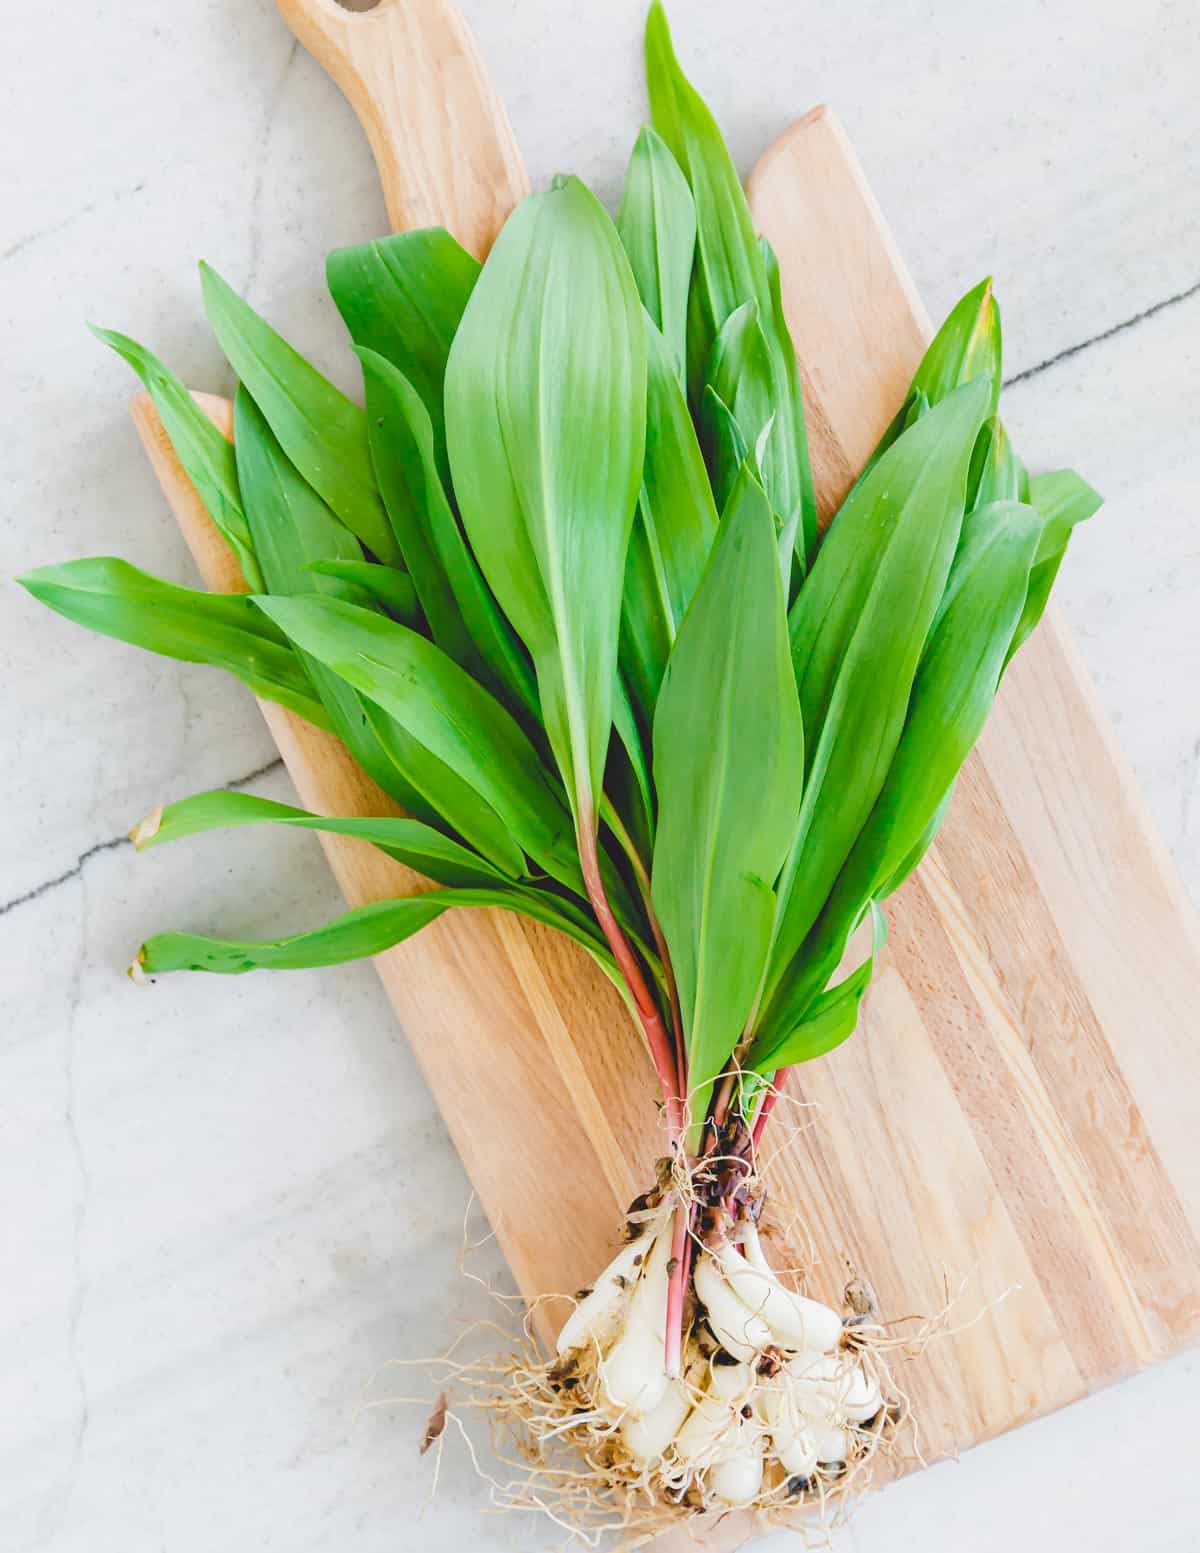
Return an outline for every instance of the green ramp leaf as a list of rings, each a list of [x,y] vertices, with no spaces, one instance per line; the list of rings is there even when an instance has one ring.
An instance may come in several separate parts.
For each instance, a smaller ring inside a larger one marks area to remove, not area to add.
[[[382,607],[394,618],[414,629],[420,626],[421,614],[412,582],[406,572],[382,563],[351,559],[309,561],[305,569],[320,576],[333,578],[349,586],[344,596],[351,602],[361,602],[364,596]]]
[[[646,28],[646,69],[653,125],[667,144],[690,184],[698,219],[696,266],[689,309],[688,378],[693,401],[699,402],[716,338],[730,315],[750,300],[755,302],[770,351],[775,414],[763,473],[773,510],[787,516],[800,508],[804,554],[811,554],[816,545],[816,516],[798,366],[781,305],[777,264],[768,247],[759,244],[738,175],[713,116],[679,67],[662,4],[654,0]]]
[[[218,789],[190,796],[155,811],[137,826],[130,836],[138,851],[218,829],[270,823],[352,837],[372,844],[391,857],[440,884],[461,887],[485,887],[505,881],[505,876],[483,857],[418,820],[396,817],[330,817],[314,815],[293,806],[241,792]]]
[[[647,313],[664,338],[677,374],[683,381],[686,369],[687,313],[697,229],[695,206],[688,183],[667,145],[651,126],[645,126],[640,132],[628,165],[616,224]]]
[[[490,805],[529,856],[555,878],[575,889],[582,889],[578,858],[571,837],[570,818],[558,787],[514,718],[482,687],[429,640],[383,616],[337,600],[313,598],[258,598],[258,605],[300,649],[319,659],[391,718]]]
[[[741,449],[761,451],[760,477],[769,491],[772,454],[770,434],[774,412],[774,396],[772,366],[766,338],[760,325],[757,305],[752,299],[729,316],[717,336],[708,368],[702,415],[713,488],[719,502],[727,499],[745,456]],[[732,439],[727,432],[726,413],[733,418],[739,435]]]
[[[994,701],[1012,633],[1019,618],[1041,528],[1039,516],[1031,507],[1002,501],[971,513],[964,521],[962,538],[915,677],[904,727],[884,783],[799,956],[793,962],[763,1026],[778,1028],[782,1006],[803,1008],[806,998],[818,993],[841,958],[848,938],[869,900],[885,898],[908,876],[928,847],[943,816],[955,778],[982,731]]]
[[[603,773],[611,732],[622,588],[629,537],[642,471],[645,433],[646,333],[635,284],[612,223],[583,183],[564,178],[548,192],[525,199],[510,216],[485,264],[452,347],[446,380],[447,437],[455,489],[471,545],[492,591],[534,658],[546,731],[566,784],[578,828],[594,835]]]
[[[356,346],[377,353],[403,373],[421,399],[430,420],[439,469],[446,476],[444,417],[444,378],[449,349],[480,271],[479,262],[442,228],[430,228],[392,235],[363,245],[333,251],[327,258],[328,288]]]
[[[152,576],[117,558],[98,556],[41,568],[16,579],[32,596],[57,613],[89,629],[173,659],[218,667],[237,677],[257,695],[287,707],[318,727],[331,728],[329,719],[298,656],[278,628],[264,618],[247,596],[214,594],[175,585]]]
[[[1008,652],[1009,661],[1034,630],[1043,615],[1075,525],[1093,516],[1103,504],[1103,497],[1073,471],[1065,469],[1036,476],[1029,480],[1029,500],[1043,516],[1044,524],[1035,562],[1030,575],[1027,597]]]
[[[872,919],[872,950],[870,955],[841,982],[808,1001],[801,1012],[793,1008],[783,1008],[776,1025],[760,1032],[746,1058],[745,1068],[761,1074],[769,1074],[825,1055],[844,1042],[855,1031],[862,1001],[870,982],[876,961],[887,937],[887,919],[873,902],[868,904]]]
[[[226,940],[179,932],[167,932],[152,937],[140,947],[133,973],[148,975],[184,970],[237,975],[253,970],[292,970],[325,967],[379,954],[411,937],[451,908],[497,908],[509,910],[562,931],[586,949],[612,979],[617,975],[611,957],[584,923],[584,919],[561,902],[531,890],[510,886],[472,889],[442,889],[407,898],[377,902],[356,909],[315,930],[270,941]]]
[[[883,901],[898,891],[919,866],[934,841],[949,810],[955,790],[955,783],[951,783],[938,807],[917,841],[889,876],[881,881],[876,892],[878,900]]]
[[[1028,478],[999,417],[994,417],[984,425],[977,440],[968,481],[967,510],[988,505],[996,501],[1021,501],[1027,499]]]
[[[242,384],[235,397],[235,442],[239,476],[266,587],[270,592],[285,595],[321,593],[359,603],[362,593],[343,579],[327,577],[311,570],[313,563],[363,565],[361,545],[289,462],[262,413]],[[431,763],[415,750],[411,762],[399,763],[374,732],[358,693],[317,659],[301,654],[302,663],[328,713],[330,724],[362,768],[384,790],[415,815],[432,822],[442,811],[429,805],[424,793],[444,768],[423,769]],[[492,854],[520,872],[520,854],[497,822],[483,834],[492,840]],[[397,729],[397,740],[403,744],[407,737]]]
[[[224,353],[265,418],[290,461],[351,532],[381,560],[393,565],[401,563],[400,553],[377,490],[370,460],[364,413],[304,359],[208,266],[201,264],[202,287],[208,317]]]
[[[262,581],[239,488],[233,446],[201,409],[186,386],[146,348],[124,334],[93,327],[95,336],[116,351],[135,371],[151,397],[175,453],[214,524],[235,553],[250,592],[261,588]]]
[[[652,869],[652,899],[670,951],[683,1012],[693,1115],[704,1118],[710,1089],[744,1033],[768,950],[775,904],[773,885],[791,842],[803,777],[803,727],[789,656],[785,610],[770,503],[747,467],[735,487],[702,580],[681,626],[659,697],[654,726],[654,775],[660,806]]]
[[[509,709],[537,724],[540,720],[536,686],[529,659],[497,605],[464,538],[457,516],[450,506],[436,463],[432,423],[419,395],[403,374],[380,355],[360,348],[367,402],[371,450],[381,489],[433,639],[449,655],[497,694]]]
[[[960,386],[981,377],[988,379],[991,390],[987,419],[995,418],[1002,381],[1002,335],[999,309],[988,277],[963,296],[947,316],[921,360],[905,400],[862,471],[860,483],[881,456],[924,409],[939,403]],[[1017,498],[1021,492],[997,489],[982,500]]]
[[[647,429],[642,488],[628,553],[624,586],[620,655],[632,698],[649,728],[666,664],[679,627],[702,574],[717,531],[718,515],[702,455],[682,389],[672,369],[671,357],[662,334],[648,321]]]
[[[766,991],[769,996],[812,927],[883,785],[904,725],[914,676],[948,577],[962,527],[965,487],[972,449],[988,405],[990,385],[977,379],[932,408],[901,436],[850,495],[828,533],[789,617],[792,651],[807,744],[806,784],[795,838],[780,884],[780,906]]]
[[[980,377],[988,378],[990,386],[989,416],[995,416],[1003,377],[1002,334],[999,310],[989,277],[963,296],[948,315],[927,350],[913,379],[912,388],[924,394],[931,406],[938,404],[960,386]]]

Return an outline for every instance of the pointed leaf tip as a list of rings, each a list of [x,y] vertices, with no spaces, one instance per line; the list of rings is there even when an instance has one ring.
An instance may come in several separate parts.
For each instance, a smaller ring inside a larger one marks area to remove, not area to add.
[[[141,850],[152,843],[160,830],[163,816],[163,807],[160,805],[136,825],[129,833],[129,838],[136,850]]]

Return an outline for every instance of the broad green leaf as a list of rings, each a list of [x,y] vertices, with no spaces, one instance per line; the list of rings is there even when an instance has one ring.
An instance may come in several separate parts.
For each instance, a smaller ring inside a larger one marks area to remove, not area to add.
[[[654,800],[651,776],[645,746],[628,690],[619,674],[614,699],[614,729],[616,740],[631,779],[622,793],[625,823],[634,835],[652,839],[654,828]],[[607,771],[611,773],[613,762],[611,749]]]
[[[93,327],[94,335],[113,349],[134,369],[151,397],[173,449],[211,519],[235,553],[250,592],[260,589],[262,582],[239,489],[233,446],[200,408],[185,385],[147,349],[126,335]]]
[[[378,954],[411,937],[450,908],[504,908],[558,929],[579,942],[612,978],[616,973],[611,957],[579,917],[553,898],[511,885],[487,888],[436,890],[412,897],[375,903],[355,909],[316,930],[266,942],[225,940],[178,932],[158,934],[145,942],[137,955],[137,967],[146,975],[185,970],[237,975],[255,969],[288,970],[324,967]]]
[[[777,267],[759,244],[738,175],[713,117],[678,65],[663,6],[655,0],[649,14],[646,33],[646,69],[653,125],[670,149],[692,188],[698,222],[695,272],[689,304],[688,380],[693,401],[699,403],[714,344],[727,318],[748,301],[756,301],[771,355],[775,419],[771,431],[767,493],[774,511],[788,515],[799,505],[805,510],[802,525],[808,549],[815,544],[816,528],[799,371],[779,299]]]
[[[630,530],[642,472],[645,432],[646,330],[632,274],[610,219],[582,183],[568,178],[521,203],[507,221],[482,271],[452,348],[446,381],[447,437],[454,484],[470,543],[495,596],[533,656],[547,736],[564,777],[578,827],[593,834],[611,728],[622,588]]]
[[[667,145],[650,125],[640,131],[628,166],[616,225],[647,313],[664,338],[680,380],[684,380],[686,366],[687,310],[696,240],[696,211],[689,185]]]
[[[359,602],[364,594],[402,623],[416,629],[421,622],[421,613],[411,579],[404,571],[386,564],[353,559],[339,560],[319,560],[308,563],[307,570],[320,576],[332,578],[350,586],[346,596],[349,602]]]
[[[1055,581],[1065,555],[1065,546],[1045,561],[1038,563],[1033,569],[1030,575],[1025,608],[1011,641],[1008,656],[1010,660],[1030,636],[1044,613]]]
[[[135,966],[147,975],[185,970],[237,975],[255,969],[292,970],[326,967],[381,953],[408,938],[441,915],[452,903],[438,899],[442,892],[436,891],[406,899],[373,903],[350,912],[316,930],[265,942],[226,940],[182,932],[166,932],[151,937],[140,947]]]
[[[922,390],[913,388],[909,392],[889,427],[858,475],[856,486],[863,482],[881,457],[894,443],[902,432],[914,425],[928,412],[930,405],[928,398]],[[975,447],[978,451],[983,438],[982,431]]]
[[[352,837],[372,844],[396,860],[440,884],[461,887],[487,887],[504,881],[505,876],[484,858],[418,820],[395,817],[323,817],[286,804],[240,792],[219,789],[190,796],[155,811],[130,834],[136,848],[142,850],[216,829],[271,823]]]
[[[522,877],[528,872],[523,852],[504,820],[488,800],[467,780],[419,740],[399,720],[365,696],[361,701],[365,728],[378,745],[403,783],[416,795],[416,803],[405,802],[405,808],[414,814],[431,816],[434,823],[444,825],[482,855],[507,877]]]
[[[366,387],[372,453],[383,494],[435,643],[497,694],[512,711],[527,714],[535,724],[540,720],[536,686],[528,657],[498,607],[466,543],[457,518],[448,501],[435,458],[432,425],[420,397],[401,372],[379,355],[360,349]]]
[[[860,483],[879,458],[922,413],[922,408],[937,404],[962,385],[981,377],[987,378],[992,388],[987,418],[995,418],[1002,381],[1002,339],[999,310],[992,293],[990,276],[962,297],[948,315],[927,349],[914,377],[904,404],[883,436],[859,478]],[[993,495],[980,498],[981,502],[993,499],[1020,499],[1022,492],[997,489]]]
[[[952,802],[956,784],[952,782],[940,804],[916,843],[901,861],[891,875],[881,881],[876,892],[876,898],[882,902],[897,892],[916,870],[935,840]]]
[[[265,591],[274,593],[327,592],[334,596],[350,596],[354,590],[336,582],[321,580],[308,569],[312,561],[362,561],[362,550],[358,540],[296,470],[276,438],[264,414],[243,385],[236,392],[234,413],[235,455],[239,487],[244,493],[252,541],[260,560]]]
[[[907,403],[903,424],[903,429],[907,429],[924,415],[930,409],[930,401],[923,390],[917,388],[910,393]]]
[[[238,472],[266,590],[277,595],[321,593],[359,603],[362,594],[343,580],[311,571],[313,562],[365,566],[359,541],[334,515],[287,458],[262,413],[243,384],[235,396],[235,442]],[[315,659],[301,654],[301,661],[328,714],[331,727],[370,777],[410,812],[428,821],[437,817],[420,790],[407,779],[373,733],[357,691]],[[515,849],[510,845],[505,856],[511,860]]]
[[[652,897],[675,967],[686,1036],[693,1115],[704,1117],[711,1083],[725,1066],[743,1031],[768,952],[775,899],[772,888],[791,839],[803,776],[803,730],[788,648],[785,608],[776,556],[774,524],[767,497],[747,468],[734,489],[700,586],[682,624],[660,693],[654,726],[654,778],[660,806],[652,872]]]
[[[1075,525],[1093,516],[1103,504],[1103,497],[1072,470],[1064,469],[1033,477],[1029,482],[1029,500],[1043,517],[1043,528],[1023,610],[1008,651],[1006,665],[1032,633],[1043,615]]]
[[[728,503],[740,472],[747,460],[755,461],[755,451],[747,441],[733,412],[709,384],[704,387],[699,418],[704,431],[707,448],[707,462],[715,502],[722,511]]]
[[[400,553],[386,517],[371,467],[364,413],[303,358],[207,265],[200,266],[207,315],[226,357],[265,418],[290,461],[350,531],[382,561],[398,565]]]
[[[995,416],[1002,382],[1002,337],[999,310],[992,292],[992,282],[989,276],[960,299],[943,323],[925,354],[913,380],[913,388],[923,392],[931,406],[935,406],[961,386],[981,376],[989,380],[991,395],[987,416]]]
[[[445,476],[444,377],[451,344],[480,271],[480,264],[443,228],[429,228],[397,234],[356,247],[334,250],[327,259],[328,287],[356,346],[374,351],[395,366],[416,390],[430,419],[439,470]]]
[[[722,467],[736,452],[721,433],[722,428],[712,426],[712,408],[716,400],[731,413],[740,433],[740,443],[749,449],[763,449],[759,472],[766,488],[771,489],[769,473],[773,456],[769,431],[773,413],[773,386],[772,367],[766,339],[760,325],[757,305],[752,299],[733,312],[722,326],[714,345],[706,380],[711,393],[704,396],[705,425],[713,487],[719,493],[731,490],[743,459],[731,467]]]
[[[789,517],[780,524],[777,540],[777,554],[785,600],[790,608],[799,584],[802,580],[803,571],[796,577],[797,547],[803,537],[801,531],[802,511],[798,506]]]
[[[819,990],[841,957],[847,939],[869,899],[881,899],[916,866],[912,854],[927,847],[959,770],[979,737],[994,702],[1008,646],[1022,609],[1041,524],[1034,509],[1013,502],[1001,502],[972,512],[964,521],[962,539],[915,678],[907,715],[886,779],[804,946],[786,978],[789,997],[802,1003],[805,988],[810,996]]]
[[[318,727],[329,728],[331,724],[295,651],[273,623],[266,621],[247,596],[214,594],[178,586],[147,574],[117,558],[98,556],[41,568],[16,579],[32,596],[57,613],[89,629],[176,660],[208,664],[231,673],[262,698],[284,705]]]
[[[768,306],[760,303],[760,323],[778,374],[785,376],[788,382],[788,393],[782,411],[786,419],[783,431],[776,433],[773,421],[770,435],[788,437],[796,448],[795,501],[785,522],[796,532],[795,551],[801,571],[806,571],[818,542],[816,497],[808,445],[802,389],[795,351],[783,308],[781,272],[777,256],[767,238],[759,236],[759,247],[767,279]],[[776,481],[780,498],[793,495],[793,481]],[[776,510],[787,513],[789,509],[780,507]]]
[[[447,824],[509,876],[520,877],[525,873],[524,855],[495,810],[463,779],[382,710],[365,701],[357,689],[316,657],[301,653],[303,663],[329,713],[332,727],[370,777],[414,816],[428,823]],[[267,424],[244,388],[239,389],[235,409],[239,465],[270,592],[287,595],[322,594],[358,604],[363,595],[340,578],[331,578],[310,570],[311,563],[332,555],[341,564],[365,566],[359,544],[288,462]]]
[[[785,1009],[779,1035],[767,1030],[756,1040],[746,1060],[747,1067],[761,1074],[775,1073],[826,1054],[844,1042],[855,1030],[862,1001],[870,982],[878,955],[886,940],[887,926],[884,914],[872,904],[873,942],[871,955],[840,983],[816,996],[792,1023]]]
[[[493,808],[528,855],[555,878],[577,890],[583,887],[568,814],[559,791],[530,742],[510,714],[482,687],[429,640],[386,618],[336,600],[263,598],[256,602],[298,647],[316,657],[383,710]]]
[[[627,558],[621,636],[621,661],[636,706],[649,728],[666,664],[680,623],[702,575],[717,530],[718,516],[702,455],[681,386],[674,375],[666,342],[658,330],[648,323],[647,431],[642,489]]]
[[[413,420],[430,436],[428,416],[415,389],[397,368],[375,352],[363,351],[360,356],[363,373],[370,452],[378,486],[409,577],[434,641],[460,664],[471,653],[470,639],[434,543],[424,460]]]
[[[972,449],[987,408],[990,384],[978,379],[942,401],[907,430],[852,492],[829,531],[789,616],[792,651],[806,737],[807,779],[795,837],[779,887],[780,902],[767,989],[769,995],[809,933],[884,783],[903,729],[913,681],[931,623],[943,594],[961,531],[966,481]]]
[[[1092,517],[1103,506],[1103,497],[1076,473],[1068,468],[1033,476],[1029,483],[1029,501],[1043,518],[1043,531],[1039,542],[1036,559],[1040,564],[1064,548],[1077,524]]]
[[[968,480],[967,511],[998,501],[1022,501],[1022,465],[1014,450],[1002,421],[996,416],[985,423],[978,437]]]

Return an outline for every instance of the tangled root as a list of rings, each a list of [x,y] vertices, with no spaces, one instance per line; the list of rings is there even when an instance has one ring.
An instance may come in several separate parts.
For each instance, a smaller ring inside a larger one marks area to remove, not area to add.
[[[636,1408],[614,1402],[607,1358],[626,1329],[635,1283],[627,1279],[620,1318],[547,1361],[533,1334],[530,1311],[505,1352],[477,1360],[458,1360],[461,1343],[433,1366],[444,1389],[433,1407],[421,1446],[439,1461],[448,1438],[459,1436],[497,1511],[541,1513],[586,1546],[633,1549],[674,1528],[699,1533],[714,1520],[737,1512],[751,1517],[758,1530],[782,1526],[823,1542],[870,1483],[879,1462],[900,1455],[910,1408],[892,1373],[890,1359],[911,1354],[913,1339],[896,1336],[877,1318],[869,1291],[858,1279],[847,1286],[837,1339],[815,1384],[838,1391],[839,1378],[853,1377],[857,1393],[878,1399],[869,1416],[828,1418],[842,1437],[836,1454],[789,1472],[774,1445],[782,1391],[804,1357],[770,1344],[750,1360],[732,1355],[713,1332],[707,1310],[689,1286],[684,1373],[672,1383],[679,1391],[679,1423],[668,1428],[664,1446],[647,1451]],[[731,1492],[728,1449],[715,1443],[684,1449],[683,1423],[697,1419],[715,1406],[725,1429],[742,1433],[756,1463],[749,1492]],[[664,1177],[655,1191],[631,1206],[633,1244],[646,1247],[645,1268],[656,1239],[667,1233],[675,1203],[673,1183]],[[488,1426],[491,1459],[477,1449],[469,1423],[475,1417]],[[696,1246],[697,1261],[710,1256],[709,1248]],[[578,1317],[594,1290],[575,1304]]]
[[[606,1406],[597,1365],[583,1357],[547,1362],[526,1324],[510,1351],[467,1363],[448,1356],[432,1365],[447,1388],[435,1401],[422,1444],[440,1454],[452,1433],[460,1438],[497,1511],[539,1513],[588,1546],[632,1550],[673,1529],[700,1531],[714,1519],[741,1512],[753,1517],[757,1529],[788,1528],[822,1543],[870,1484],[878,1462],[900,1455],[909,1411],[907,1399],[893,1380],[888,1358],[905,1341],[890,1336],[881,1324],[862,1322],[846,1329],[845,1350],[854,1363],[866,1368],[886,1400],[873,1417],[848,1429],[845,1461],[818,1464],[808,1477],[789,1476],[775,1463],[766,1463],[759,1491],[735,1509],[709,1488],[703,1469],[682,1470],[667,1456],[648,1462],[636,1458],[626,1443],[619,1418]],[[490,1461],[478,1450],[469,1422],[482,1417],[488,1429]]]
[[[797,1293],[816,1258],[815,1246],[779,1280],[762,1244],[779,1244],[768,1225],[759,1239],[766,1192],[754,1147],[732,1129],[717,1136],[706,1156],[686,1169],[678,1156],[660,1161],[656,1185],[629,1205],[623,1249],[591,1288],[578,1294],[549,1361],[532,1329],[541,1304],[487,1290],[508,1309],[523,1308],[523,1322],[475,1323],[436,1361],[391,1361],[435,1373],[440,1393],[435,1397],[380,1399],[421,1403],[429,1414],[420,1448],[433,1454],[435,1492],[447,1439],[458,1436],[496,1511],[538,1513],[562,1528],[570,1542],[625,1553],[675,1529],[698,1537],[724,1516],[744,1516],[748,1531],[785,1528],[822,1547],[876,1478],[924,1463],[917,1423],[893,1366],[916,1359],[934,1338],[970,1328],[995,1301],[961,1325],[951,1325],[951,1315],[966,1285],[931,1318],[880,1319],[870,1287],[850,1270],[840,1314]],[[837,1435],[837,1449],[812,1442],[804,1461],[798,1436],[815,1420],[797,1416],[796,1390],[832,1396],[822,1441]],[[664,1269],[673,1283],[681,1260],[683,1297],[665,1305],[681,1317],[675,1369],[663,1333]],[[504,1347],[487,1358],[460,1359],[467,1340],[484,1329],[503,1338]],[[478,1449],[470,1424],[482,1420],[490,1436],[490,1456]],[[806,1242],[791,1223],[781,1237],[784,1246]],[[698,1422],[705,1410],[725,1428],[705,1432]],[[649,1395],[636,1390],[640,1375],[653,1383]],[[742,1478],[727,1467],[740,1452]],[[791,1389],[791,1414],[780,1403]]]

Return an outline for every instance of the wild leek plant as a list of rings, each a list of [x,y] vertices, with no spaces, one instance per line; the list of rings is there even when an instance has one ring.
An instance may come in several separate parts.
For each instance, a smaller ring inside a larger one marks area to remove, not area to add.
[[[250,596],[211,597],[103,557],[47,567],[22,579],[32,594],[69,619],[156,652],[224,667],[261,695],[336,733],[407,818],[322,817],[241,793],[210,792],[164,807],[134,833],[144,847],[222,826],[272,822],[362,837],[442,888],[353,910],[323,928],[259,944],[163,933],[141,947],[141,971],[279,969],[333,964],[387,949],[451,908],[500,907],[560,928],[601,965],[643,1030],[663,1099],[668,1164],[629,1219],[627,1244],[566,1322],[554,1361],[536,1374],[539,1427],[582,1446],[593,1480],[684,1516],[715,1504],[776,1504],[819,1493],[878,1442],[888,1411],[865,1344],[835,1311],[787,1288],[768,1264],[757,1229],[765,1200],[755,1156],[786,1074],[850,1036],[885,932],[881,907],[928,850],[1012,656],[1038,622],[1074,526],[1100,506],[1095,493],[1069,470],[1029,478],[1000,422],[1001,326],[989,283],[965,295],[936,336],[889,430],[825,535],[818,530],[800,384],[774,253],[759,237],[717,126],[679,68],[657,3],[646,33],[651,123],[637,138],[615,224],[580,181],[564,177],[514,210],[482,268],[443,230],[415,231],[330,255],[327,282],[361,361],[365,410],[342,395],[207,267],[202,278],[208,317],[239,382],[230,445],[166,368],[126,336],[104,334],[144,380],[182,464],[245,572]],[[833,980],[860,926],[873,944],[856,968]]]

